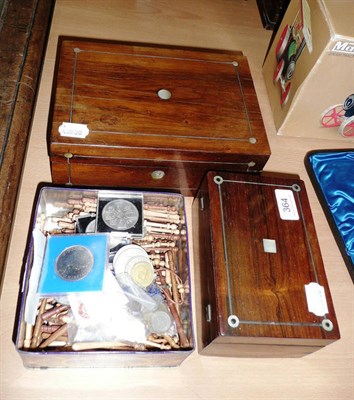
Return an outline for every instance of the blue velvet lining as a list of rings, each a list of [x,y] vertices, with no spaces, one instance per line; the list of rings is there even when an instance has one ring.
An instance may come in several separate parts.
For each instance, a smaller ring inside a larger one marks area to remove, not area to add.
[[[345,245],[346,251],[354,265],[354,151],[334,151],[332,152],[321,152],[309,155],[309,160],[321,190],[326,200],[329,209],[332,215],[339,233]]]

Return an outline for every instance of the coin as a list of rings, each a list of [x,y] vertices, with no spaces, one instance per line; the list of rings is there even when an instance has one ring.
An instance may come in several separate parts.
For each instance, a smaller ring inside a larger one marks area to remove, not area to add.
[[[102,218],[105,224],[110,228],[117,231],[127,230],[131,228],[138,222],[139,218],[139,212],[136,206],[132,202],[122,199],[117,199],[111,201],[104,206],[102,212]]]
[[[167,312],[163,310],[157,310],[151,315],[150,322],[150,328],[153,333],[162,334],[163,334],[167,333],[170,328],[172,323],[171,318]]]
[[[96,220],[94,219],[90,221],[87,226],[85,230],[85,233],[93,233],[95,232]]]
[[[154,271],[152,266],[150,262],[149,261],[138,258],[137,260],[134,260],[134,263],[130,271],[130,275],[132,279],[138,286],[146,288],[148,286],[153,282],[154,276]]]
[[[66,248],[61,252],[57,258],[55,266],[55,271],[58,276],[62,279],[71,282],[80,280],[86,277],[90,272],[93,266],[94,260],[93,256],[90,250],[86,247],[78,245],[74,245]]]

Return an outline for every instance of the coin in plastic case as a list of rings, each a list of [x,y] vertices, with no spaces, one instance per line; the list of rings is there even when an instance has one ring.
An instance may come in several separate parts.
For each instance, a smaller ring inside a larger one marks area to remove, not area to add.
[[[131,202],[127,200],[121,199],[117,199],[111,201],[104,206],[102,212],[102,218],[105,224],[112,229],[117,230],[126,230],[132,228],[138,222],[139,218],[139,212],[136,206]]]
[[[80,280],[84,278],[89,274],[92,269],[94,262],[94,258],[92,253],[87,247],[79,245],[74,245],[66,248],[61,252],[57,258],[55,265],[55,271],[58,276],[62,279],[71,282]]]

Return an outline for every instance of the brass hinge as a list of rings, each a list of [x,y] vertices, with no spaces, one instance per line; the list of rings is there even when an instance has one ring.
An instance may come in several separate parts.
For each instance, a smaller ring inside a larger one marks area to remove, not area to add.
[[[67,181],[66,185],[70,186],[72,185],[71,178],[71,167],[70,160],[73,156],[73,154],[69,152],[65,153],[64,152],[64,156],[67,160],[67,166],[68,182]]]

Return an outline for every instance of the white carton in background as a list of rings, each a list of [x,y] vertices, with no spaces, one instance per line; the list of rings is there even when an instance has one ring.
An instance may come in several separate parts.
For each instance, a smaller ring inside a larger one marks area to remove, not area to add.
[[[339,104],[343,105],[348,96],[354,93],[354,0],[292,0],[289,6],[266,58],[263,68],[263,73],[278,135],[338,140],[344,143],[354,142],[354,127],[351,137],[342,137],[338,126],[326,127],[321,124],[321,117],[325,110]],[[289,69],[289,79],[280,76],[279,66],[282,61],[279,55],[283,50],[287,58],[282,74],[285,75],[285,71],[291,55],[294,61]],[[293,49],[288,45],[293,34]],[[288,31],[288,37],[284,36]]]

